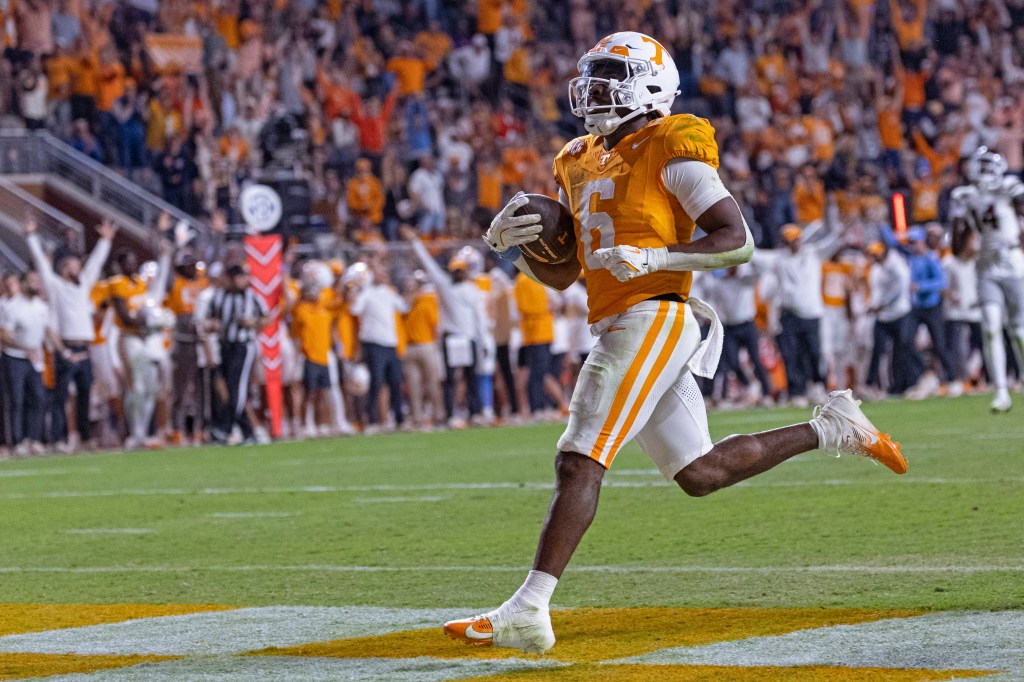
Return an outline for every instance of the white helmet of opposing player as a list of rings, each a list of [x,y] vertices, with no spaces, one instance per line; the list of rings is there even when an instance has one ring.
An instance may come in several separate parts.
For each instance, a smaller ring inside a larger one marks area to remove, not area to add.
[[[968,160],[966,171],[967,178],[973,184],[984,190],[992,191],[999,187],[1007,170],[1007,163],[1001,155],[982,146]]]
[[[679,74],[673,59],[661,44],[649,36],[636,32],[627,31],[614,33],[604,38],[580,59],[577,65],[580,75],[569,82],[569,96],[573,114],[584,119],[584,125],[589,133],[599,136],[609,135],[624,123],[646,113],[656,111],[668,116],[679,87]],[[630,110],[627,115],[619,116],[622,109]]]

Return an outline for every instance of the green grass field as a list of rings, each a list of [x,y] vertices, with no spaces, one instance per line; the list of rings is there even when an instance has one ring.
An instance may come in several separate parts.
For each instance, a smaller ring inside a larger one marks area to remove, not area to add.
[[[551,492],[554,444],[559,425],[341,439],[246,448],[186,449],[155,453],[101,454],[0,463],[0,602],[213,603],[236,605],[359,605],[426,608],[497,605],[519,585],[532,557]],[[996,417],[987,413],[987,398],[875,403],[865,409],[878,425],[901,440],[911,471],[902,477],[861,458],[835,459],[821,452],[803,455],[748,483],[696,500],[665,483],[634,444],[621,453],[608,477],[597,518],[554,595],[557,606],[736,606],[946,609],[1020,609],[1024,605],[1024,421],[1019,413]],[[711,414],[712,437],[764,429],[806,418],[806,412],[778,410]]]

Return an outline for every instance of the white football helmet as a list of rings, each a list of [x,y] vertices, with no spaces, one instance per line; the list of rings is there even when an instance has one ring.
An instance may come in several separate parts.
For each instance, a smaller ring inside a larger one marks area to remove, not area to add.
[[[966,171],[967,178],[973,184],[984,190],[992,191],[999,187],[1007,170],[1007,162],[1001,155],[982,146],[968,160]]]
[[[373,272],[365,262],[360,261],[353,264],[347,269],[343,275],[341,280],[343,285],[353,284],[357,289],[367,286],[373,283]]]
[[[462,248],[456,253],[455,258],[465,263],[467,267],[467,274],[474,277],[482,273],[484,266],[484,260],[482,255],[479,250],[467,245]]]
[[[673,59],[661,44],[649,36],[636,32],[627,31],[614,33],[604,38],[580,59],[577,66],[580,76],[569,82],[569,94],[572,114],[585,119],[584,126],[592,135],[603,136],[611,134],[622,124],[645,113],[657,111],[666,116],[670,114],[671,105],[679,91],[679,74]],[[616,110],[629,109],[629,115],[620,116]]]

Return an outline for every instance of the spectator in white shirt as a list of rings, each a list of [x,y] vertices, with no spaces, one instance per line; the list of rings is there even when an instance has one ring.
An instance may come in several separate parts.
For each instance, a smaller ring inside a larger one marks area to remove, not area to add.
[[[96,340],[91,293],[102,273],[102,268],[110,253],[112,239],[117,229],[106,220],[96,228],[100,238],[84,266],[79,255],[65,252],[52,266],[44,251],[33,219],[26,223],[27,240],[36,270],[40,274],[47,298],[56,318],[56,330],[63,342],[64,353],[54,358],[55,375],[53,420],[51,425],[52,441],[65,444],[62,449],[74,450],[74,446],[68,430],[64,407],[68,399],[70,382],[74,381],[76,389],[76,420],[78,436],[82,444],[91,441],[91,426],[89,414],[93,375],[89,346]]]
[[[435,233],[439,235],[444,232],[445,228],[444,176],[436,170],[434,158],[429,155],[423,155],[419,161],[419,166],[410,176],[408,188],[410,198],[419,213],[418,226],[419,231],[422,236],[429,236]]]
[[[772,387],[766,371],[761,363],[759,350],[760,336],[755,323],[755,291],[758,281],[757,273],[748,263],[740,266],[731,268],[712,278],[716,310],[723,325],[723,356],[722,373],[727,377],[728,372],[733,372],[741,386],[748,389],[752,384],[739,363],[739,351],[745,349],[761,390],[760,397],[770,401]],[[756,399],[758,395],[751,393],[751,399]]]
[[[448,65],[452,80],[471,94],[479,94],[485,83],[491,75],[492,57],[487,38],[481,34],[475,34],[469,44],[455,49],[448,57]]]
[[[954,365],[958,370],[962,378],[968,375],[968,361],[975,351],[984,363],[982,316],[978,295],[977,278],[975,259],[976,247],[974,239],[969,239],[959,255],[948,255],[942,261],[948,280],[948,287],[945,291],[945,334]]]
[[[34,62],[31,68],[25,71],[20,80],[20,103],[21,111],[26,128],[33,130],[45,129],[48,111],[47,98],[49,87],[47,78],[38,63]]]
[[[476,283],[469,279],[465,263],[454,258],[449,264],[449,272],[445,272],[429,253],[418,237],[415,231],[406,227],[401,230],[402,237],[410,242],[425,271],[438,290],[440,306],[440,328],[442,336],[442,350],[446,368],[445,391],[445,407],[450,425],[457,427],[464,425],[455,417],[455,388],[457,371],[461,368],[466,388],[466,395],[471,418],[477,417],[482,412],[476,366],[477,357],[482,345],[482,341],[489,324],[484,295]]]
[[[5,283],[10,297],[3,306],[3,316],[0,322],[0,341],[3,345],[6,384],[5,389],[8,396],[12,443],[16,455],[39,454],[45,451],[42,445],[43,418],[46,408],[42,374],[44,366],[44,343],[48,339],[57,353],[64,350],[59,338],[50,325],[50,308],[38,295],[41,283],[38,273],[28,272],[20,278],[9,276]]]
[[[373,269],[373,278],[361,287],[349,293],[351,314],[359,318],[360,325],[359,334],[363,359],[370,371],[370,383],[367,397],[368,427],[366,431],[372,433],[378,431],[381,423],[380,406],[380,392],[386,381],[389,389],[391,409],[397,426],[401,427],[403,423],[402,402],[402,367],[397,353],[398,339],[398,315],[409,311],[409,303],[391,286],[386,268],[379,265]]]
[[[808,382],[824,385],[821,363],[820,320],[824,313],[824,303],[822,297],[822,264],[840,244],[835,234],[827,234],[810,244],[807,238],[817,235],[817,230],[803,230],[793,223],[782,227],[781,234],[785,247],[771,251],[761,250],[755,252],[753,264],[757,270],[773,271],[778,283],[777,297],[780,308],[780,331],[777,340],[785,365],[789,398],[801,407],[807,403],[806,392]]]
[[[911,319],[911,275],[909,266],[904,258],[894,250],[879,242],[874,242],[865,249],[872,264],[869,276],[871,296],[871,304],[868,312],[876,316],[874,328],[874,341],[867,379],[868,386],[881,387],[879,372],[880,362],[890,343],[890,384],[887,391],[891,394],[901,394],[910,387],[912,362],[914,326]]]

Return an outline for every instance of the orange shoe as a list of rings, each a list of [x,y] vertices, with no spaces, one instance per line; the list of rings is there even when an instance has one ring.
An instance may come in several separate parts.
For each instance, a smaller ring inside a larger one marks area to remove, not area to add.
[[[450,621],[444,624],[443,631],[451,639],[475,646],[492,646],[493,628],[489,619],[483,615],[459,620]]]
[[[881,433],[864,414],[859,407],[861,401],[853,399],[851,389],[841,391],[833,391],[822,406],[816,407],[812,423],[816,428],[820,441],[820,449],[834,451],[838,454],[852,454],[866,457],[878,461],[897,474],[905,474],[909,468],[901,452],[901,445],[887,434]]]
[[[509,601],[494,611],[470,618],[446,622],[443,628],[444,633],[453,639],[473,646],[494,646],[520,649],[527,653],[543,654],[555,644],[555,637],[552,628],[548,609]]]

